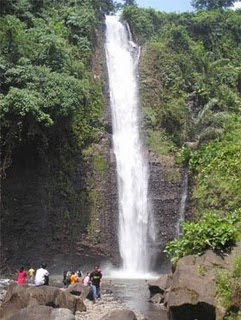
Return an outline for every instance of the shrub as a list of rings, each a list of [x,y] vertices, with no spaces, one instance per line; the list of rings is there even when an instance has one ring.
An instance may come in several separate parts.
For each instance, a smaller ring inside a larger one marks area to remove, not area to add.
[[[234,246],[239,232],[239,228],[237,226],[237,222],[241,222],[241,209],[232,213],[222,217],[219,213],[210,211],[205,214],[197,223],[193,222],[183,222],[183,235],[180,239],[176,239],[170,242],[166,245],[165,252],[170,256],[173,263],[177,262],[177,260],[186,255],[193,254],[202,254],[206,249],[211,249],[219,253],[222,253],[229,250],[230,248]]]
[[[219,271],[217,275],[217,279],[216,284],[218,298],[220,299],[221,303],[224,307],[229,307],[231,302],[232,294],[232,279],[231,274],[227,271]]]

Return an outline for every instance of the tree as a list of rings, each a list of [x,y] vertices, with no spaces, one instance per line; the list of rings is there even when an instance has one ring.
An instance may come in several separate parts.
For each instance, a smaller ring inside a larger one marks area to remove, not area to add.
[[[131,6],[135,6],[136,5],[136,1],[134,0],[124,0],[124,7]]]
[[[209,10],[216,9],[226,8],[231,6],[234,4],[235,0],[192,0],[192,2],[191,2],[193,7],[198,10],[201,9]]]

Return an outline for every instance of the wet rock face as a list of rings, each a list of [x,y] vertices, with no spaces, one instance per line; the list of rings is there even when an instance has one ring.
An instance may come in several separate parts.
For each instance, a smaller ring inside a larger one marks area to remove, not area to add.
[[[157,156],[154,152],[150,151],[149,154],[149,168],[150,172],[149,183],[149,193],[150,195],[152,208],[154,215],[156,233],[156,248],[161,258],[161,251],[169,240],[172,240],[176,235],[176,228],[179,216],[178,213],[181,196],[181,187],[182,173],[180,168],[174,163],[174,159],[170,156],[161,157]]]

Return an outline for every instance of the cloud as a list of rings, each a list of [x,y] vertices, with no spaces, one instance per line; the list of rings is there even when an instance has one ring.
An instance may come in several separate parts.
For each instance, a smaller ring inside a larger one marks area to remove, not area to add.
[[[237,9],[241,9],[241,1],[236,1],[232,7],[232,9],[236,10]]]

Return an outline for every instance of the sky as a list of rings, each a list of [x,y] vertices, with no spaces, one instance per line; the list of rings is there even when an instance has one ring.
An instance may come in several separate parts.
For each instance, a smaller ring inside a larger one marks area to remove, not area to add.
[[[151,7],[157,10],[169,12],[173,11],[180,12],[187,11],[191,11],[194,9],[191,5],[191,0],[136,0],[137,5],[140,7],[147,7],[145,8]],[[241,1],[239,1],[235,3],[235,7],[237,8],[241,8]]]

